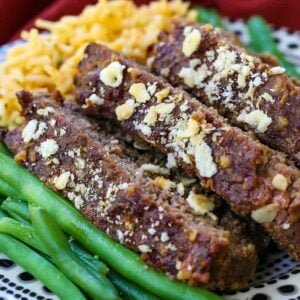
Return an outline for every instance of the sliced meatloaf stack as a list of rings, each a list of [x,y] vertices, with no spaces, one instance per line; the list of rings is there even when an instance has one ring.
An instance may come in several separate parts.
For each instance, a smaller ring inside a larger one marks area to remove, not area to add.
[[[150,160],[138,158],[139,154],[127,155],[134,152],[134,148],[127,150],[124,141],[117,142],[116,136],[106,133],[101,126],[96,126],[78,112],[73,112],[68,105],[64,106],[60,95],[39,94],[35,95],[21,91],[19,98],[26,121],[22,127],[6,132],[4,139],[7,145],[15,153],[15,159],[35,174],[50,188],[72,201],[79,210],[112,238],[139,253],[146,263],[173,278],[212,289],[235,289],[245,286],[254,273],[257,265],[257,253],[254,238],[245,236],[245,224],[227,210],[221,209],[218,200],[204,194],[196,188],[182,192],[182,186],[168,178],[168,169],[151,164]],[[100,101],[94,95],[90,101]],[[231,230],[233,223],[235,230]]]
[[[79,65],[79,71],[75,81],[78,101],[85,110],[87,114],[116,121],[129,133],[150,143],[161,151],[173,156],[177,162],[187,173],[197,175],[203,187],[208,187],[225,199],[232,209],[241,216],[250,216],[267,230],[280,247],[286,251],[295,259],[300,259],[300,171],[294,165],[290,164],[285,155],[275,151],[260,143],[249,134],[229,125],[213,108],[209,108],[183,91],[173,87],[162,79],[149,73],[147,69],[101,45],[92,44],[87,47],[84,58]]]

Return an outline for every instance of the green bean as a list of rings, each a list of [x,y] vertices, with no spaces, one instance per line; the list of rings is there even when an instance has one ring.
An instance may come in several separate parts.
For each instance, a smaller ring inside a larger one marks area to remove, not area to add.
[[[45,186],[39,179],[17,164],[15,161],[0,153],[0,178],[10,183],[21,194],[22,198],[30,203],[41,207],[48,211],[57,222],[61,229],[71,235],[93,254],[97,255],[103,261],[124,277],[163,299],[184,300],[196,299],[199,300],[215,300],[222,298],[208,291],[198,288],[191,288],[185,284],[170,279],[164,274],[155,271],[144,264],[140,257],[120,244],[112,240],[94,226],[91,222],[87,220],[74,208],[67,204],[65,200]]]
[[[30,218],[29,213],[28,206],[26,202],[20,200],[16,200],[12,198],[7,198],[2,204],[1,208],[6,211],[8,215],[17,220],[23,223],[30,223]],[[103,263],[90,254],[85,251],[76,241],[71,241],[70,244],[71,249],[74,253],[77,256],[88,265],[93,268],[98,272],[105,274],[109,271],[108,267]],[[28,243],[23,240],[18,237],[21,240],[26,243]],[[38,250],[42,251],[39,247]],[[28,244],[32,246],[32,244]],[[16,237],[15,235],[11,234]]]
[[[197,11],[197,18],[198,22],[203,23],[208,23],[214,26],[215,27],[224,28],[224,25],[220,16],[215,9],[210,9],[202,7],[198,7],[196,11]]]
[[[129,281],[125,279],[113,270],[109,270],[108,277],[121,293],[122,298],[123,300],[123,296],[125,299],[134,300],[158,300],[160,299],[155,296],[150,294],[146,291],[140,287]]]
[[[286,59],[284,55],[279,49],[272,38],[272,34],[270,26],[266,23],[264,19],[258,16],[253,16],[248,20],[247,25],[248,30],[251,40],[251,44],[254,50],[258,52],[268,52],[274,55],[279,61],[281,66],[285,68],[288,75],[293,77],[300,78],[300,73],[293,64]]]
[[[3,218],[7,217],[7,215],[0,207],[0,220]]]
[[[0,208],[0,232],[5,233],[30,246],[34,248],[47,255],[48,254],[43,245],[37,237],[31,225],[25,224],[21,222],[8,217]],[[156,300],[158,299],[139,287],[130,282],[126,280],[116,273],[110,270],[108,277],[117,288],[122,294],[127,296],[131,300]],[[89,268],[94,269],[98,273],[107,273],[108,269],[105,265],[95,258],[91,259],[90,255],[85,252],[77,242],[73,241],[70,244],[72,251],[82,260],[87,264]]]
[[[48,254],[43,245],[37,237],[31,225],[25,224],[19,221],[9,218],[0,208],[0,232],[8,234],[13,237],[38,250],[43,253],[47,255]],[[118,275],[116,272],[110,271],[108,277],[117,288],[119,290],[130,299],[135,300],[157,300],[158,298],[149,294],[149,293]],[[91,259],[91,255],[87,254],[75,240],[70,243],[71,250],[83,261],[87,264],[89,268],[94,269],[98,273],[106,274],[108,272],[108,268],[105,265],[95,258]]]
[[[47,252],[38,238],[35,233],[31,225],[26,224],[19,221],[11,218],[9,217],[5,217],[1,219],[0,220],[0,232],[3,233],[8,234],[13,237],[34,248],[45,254],[47,254]]]
[[[30,215],[34,230],[41,241],[47,252],[61,271],[81,288],[90,296],[94,299],[111,300],[119,299],[117,292],[112,284],[105,276],[98,274],[95,277],[95,272],[86,268],[83,264],[73,253],[70,249],[67,240],[62,232],[55,223],[50,215],[43,209],[36,207],[30,207]]]
[[[53,265],[49,261],[38,254],[25,245],[13,238],[5,234],[0,233],[0,251],[30,273],[39,280],[61,299],[64,300],[74,299],[78,300],[82,300],[86,299],[85,297],[75,285],[68,279]]]
[[[30,223],[30,219],[29,215],[28,206],[26,202],[20,200],[16,200],[13,198],[8,197],[6,200],[4,200],[1,206],[2,209],[7,212],[8,216],[9,215],[13,218],[24,223]]]
[[[7,197],[19,198],[19,193],[15,192],[17,191],[7,183],[4,181],[0,179],[0,194]]]
[[[106,275],[109,271],[109,268],[102,262],[96,258],[85,251],[76,241],[73,241],[69,243],[69,245],[71,249],[74,253],[79,258],[87,265],[97,273]]]

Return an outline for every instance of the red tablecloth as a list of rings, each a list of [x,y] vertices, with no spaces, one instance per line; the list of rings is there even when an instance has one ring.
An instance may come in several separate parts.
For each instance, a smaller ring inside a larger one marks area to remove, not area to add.
[[[96,3],[96,0],[0,0],[0,44],[4,43],[17,37],[21,30],[30,28],[37,17],[52,20],[56,20],[66,14],[78,14],[87,3]],[[279,26],[286,26],[293,30],[300,30],[300,26],[299,1],[295,0],[194,0],[193,3],[209,6],[213,6],[219,10],[222,15],[232,18],[246,18],[254,14],[259,14],[265,17],[269,22]],[[145,0],[136,0],[137,3],[145,3]]]

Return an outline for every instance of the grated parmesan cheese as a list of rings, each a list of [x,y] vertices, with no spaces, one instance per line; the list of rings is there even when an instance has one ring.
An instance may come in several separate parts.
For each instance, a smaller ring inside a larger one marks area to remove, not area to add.
[[[143,245],[139,245],[138,248],[142,253],[152,252],[151,251],[151,250],[149,246],[147,245],[141,244]]]
[[[52,139],[47,139],[46,141],[42,142],[39,148],[37,149],[39,154],[45,159],[46,159],[55,154],[56,154],[59,148],[59,147],[56,141]]]
[[[32,140],[36,140],[47,131],[47,127],[46,123],[42,122],[39,123],[38,121],[34,119],[29,121],[22,131],[22,137],[25,143],[29,143]]]

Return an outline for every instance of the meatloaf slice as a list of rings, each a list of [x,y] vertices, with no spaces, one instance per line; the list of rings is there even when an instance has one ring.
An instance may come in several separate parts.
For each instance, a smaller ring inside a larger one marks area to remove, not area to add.
[[[110,151],[116,152],[121,157],[124,155],[135,161],[139,168],[148,164],[153,164],[162,168],[161,170],[169,169],[170,174],[163,173],[163,179],[167,179],[172,181],[174,186],[176,185],[177,189],[184,198],[188,197],[191,190],[195,190],[199,193],[206,197],[211,198],[214,203],[214,208],[213,213],[218,217],[219,223],[225,229],[230,231],[234,238],[239,242],[242,236],[247,236],[255,245],[258,256],[261,257],[266,253],[270,240],[269,236],[258,224],[248,217],[239,217],[230,210],[223,199],[208,189],[202,188],[197,177],[188,175],[184,170],[175,163],[172,156],[167,156],[146,142],[137,138],[134,138],[125,131],[117,124],[104,119],[99,120],[91,119],[91,122],[95,128],[94,132],[102,131],[100,135],[103,135],[103,127],[108,135],[112,143]],[[162,179],[159,174],[152,174],[148,169],[148,175],[154,178]],[[74,115],[74,108],[72,112]],[[80,109],[80,115],[82,114]]]
[[[285,153],[299,164],[300,160],[300,88],[294,84],[284,73],[284,69],[278,66],[270,66],[266,64],[259,58],[248,54],[246,50],[235,42],[223,31],[208,25],[202,25],[177,19],[167,31],[161,32],[157,43],[151,49],[149,62],[150,68],[155,74],[164,76],[172,85],[181,87],[189,92],[203,103],[216,109],[234,125],[246,130],[251,130],[262,142],[271,147]],[[189,53],[187,42],[190,38],[192,47]]]
[[[105,128],[105,133],[107,133],[114,144],[110,151],[116,151],[120,156],[125,155],[130,157],[139,167],[146,164],[153,164],[162,168],[169,168],[170,174],[166,175],[166,173],[162,174],[165,179],[168,179],[175,183],[181,196],[187,198],[191,190],[196,190],[203,195],[213,200],[215,205],[213,213],[218,217],[219,222],[225,229],[230,231],[239,242],[242,236],[247,236],[255,245],[258,256],[261,257],[266,253],[270,240],[269,235],[262,229],[260,225],[248,217],[239,217],[231,211],[226,203],[222,198],[211,191],[202,187],[201,186],[197,177],[189,175],[179,166],[176,163],[171,155],[167,156],[148,143],[138,138],[134,138],[120,126],[114,122],[103,119],[99,120],[91,119],[92,124],[96,127],[94,132],[104,131],[100,128]],[[156,178],[160,174],[152,174]],[[82,114],[81,109],[79,114]],[[151,171],[148,175],[151,176]],[[74,108],[72,112],[74,115]]]
[[[285,156],[261,144],[246,133],[237,128],[231,127],[213,108],[208,108],[183,91],[175,88],[160,78],[151,74],[144,68],[101,45],[92,44],[87,47],[84,58],[79,65],[79,71],[75,81],[77,98],[87,113],[96,116],[118,121],[126,131],[143,139],[164,152],[172,155],[187,172],[198,176],[202,185],[210,188],[223,197],[235,212],[243,216],[250,216],[267,230],[280,247],[285,250],[295,259],[300,259],[300,171],[288,163]]]
[[[161,271],[173,278],[212,289],[235,289],[245,286],[254,273],[257,265],[257,256],[254,244],[239,232],[230,232],[221,227],[222,217],[218,218],[213,211],[214,202],[195,190],[191,191],[188,199],[184,199],[175,189],[167,188],[165,184],[171,184],[166,179],[149,177],[135,162],[125,155],[120,155],[120,151],[111,151],[116,143],[103,131],[93,132],[93,127],[88,120],[80,117],[62,106],[62,98],[58,95],[39,94],[35,96],[23,91],[19,96],[26,122],[23,127],[7,132],[4,139],[9,148],[15,153],[15,158],[41,179],[50,188],[72,201],[79,210],[112,238],[139,253],[146,262],[157,270]]]

